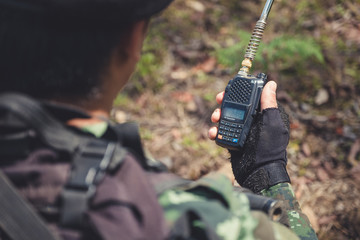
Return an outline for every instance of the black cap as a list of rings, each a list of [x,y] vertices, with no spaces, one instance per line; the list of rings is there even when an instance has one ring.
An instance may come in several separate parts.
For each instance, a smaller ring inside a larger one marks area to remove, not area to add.
[[[60,17],[66,19],[70,18],[83,19],[124,21],[128,22],[148,18],[166,8],[173,0],[0,0],[0,8],[5,7],[10,7],[14,9],[18,9],[30,13],[45,15],[54,17]]]

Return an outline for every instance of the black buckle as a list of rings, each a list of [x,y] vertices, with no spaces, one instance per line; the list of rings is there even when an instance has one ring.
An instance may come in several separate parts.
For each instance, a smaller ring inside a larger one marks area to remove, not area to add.
[[[84,214],[87,210],[89,201],[94,195],[96,190],[96,185],[102,180],[113,157],[117,143],[113,142],[108,142],[97,139],[86,143],[80,146],[74,157],[70,178],[65,187],[62,193],[62,201],[61,222],[62,226],[72,228],[81,228],[83,224]]]

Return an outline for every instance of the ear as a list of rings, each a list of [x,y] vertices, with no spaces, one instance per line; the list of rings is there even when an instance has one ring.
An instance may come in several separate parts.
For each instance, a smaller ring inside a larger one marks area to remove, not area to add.
[[[146,36],[147,25],[147,21],[142,20],[144,21],[139,21],[133,24],[132,30],[130,31],[129,32],[127,44],[125,51],[126,51],[128,57],[136,61],[136,62],[140,60],[143,43]]]

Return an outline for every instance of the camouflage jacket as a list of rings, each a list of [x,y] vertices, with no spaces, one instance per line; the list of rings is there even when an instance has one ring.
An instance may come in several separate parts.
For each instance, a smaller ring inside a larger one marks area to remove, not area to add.
[[[235,239],[272,239],[277,240],[284,239],[288,240],[293,239],[318,239],[309,222],[308,218],[302,213],[290,184],[286,183],[281,183],[261,192],[262,195],[283,201],[283,205],[287,213],[289,226],[287,227],[282,224],[270,220],[267,215],[260,211],[251,211],[249,207],[249,201],[245,194],[233,191],[233,187],[228,179],[220,174],[211,174],[185,187],[167,190],[159,196],[159,203],[163,208],[165,213],[165,217],[170,227],[175,224],[183,213],[191,211],[196,212],[197,218],[191,223],[197,227],[205,226],[210,227],[220,239],[230,240]]]

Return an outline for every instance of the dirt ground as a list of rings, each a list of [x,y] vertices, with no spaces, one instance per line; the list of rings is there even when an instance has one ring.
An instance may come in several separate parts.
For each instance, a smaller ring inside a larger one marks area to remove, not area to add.
[[[278,99],[285,107],[290,116],[291,124],[291,139],[288,148],[288,168],[296,195],[303,210],[308,216],[320,239],[360,239],[360,167],[359,163],[360,141],[359,132],[360,100],[359,95],[360,75],[360,1],[323,1],[319,0],[308,3],[298,0],[290,3],[285,1],[275,1],[264,39],[265,43],[283,32],[294,34],[306,34],[320,42],[325,63],[313,67],[305,66],[306,71],[301,72],[292,68],[283,69],[271,65],[266,70],[269,75],[279,83]],[[153,20],[144,51],[144,59],[132,81],[115,102],[113,116],[118,122],[135,121],[139,123],[144,143],[153,156],[163,162],[174,172],[186,178],[196,179],[209,172],[221,169],[227,171],[229,164],[227,151],[219,147],[207,138],[207,131],[212,124],[210,120],[211,113],[217,106],[215,99],[216,94],[223,90],[235,72],[222,65],[214,53],[217,49],[235,44],[238,39],[235,33],[238,29],[251,30],[261,12],[263,1],[243,1],[241,6],[233,0],[216,1],[184,0],[175,2],[165,13]],[[262,69],[254,69],[254,73],[258,72]],[[238,61],[242,60],[241,54]]]

